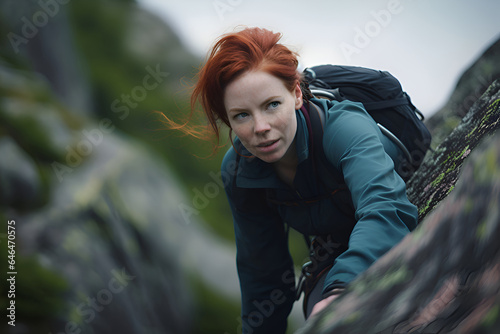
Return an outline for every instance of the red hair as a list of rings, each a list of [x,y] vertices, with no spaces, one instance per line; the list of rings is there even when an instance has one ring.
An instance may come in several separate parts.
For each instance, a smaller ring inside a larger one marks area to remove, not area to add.
[[[224,104],[224,92],[228,84],[244,73],[253,70],[262,70],[282,80],[285,86],[289,91],[293,92],[297,84],[301,82],[301,77],[297,69],[298,65],[297,54],[285,46],[278,43],[281,38],[281,34],[272,32],[268,30],[259,28],[247,28],[241,31],[223,35],[217,40],[212,49],[205,64],[199,72],[197,82],[191,97],[191,108],[193,112],[198,101],[200,102],[209,124],[208,129],[219,141],[220,131],[220,121],[230,127]],[[203,131],[198,130],[189,125],[173,126],[172,122],[167,119],[171,126],[193,136],[206,139],[207,136],[202,136]]]

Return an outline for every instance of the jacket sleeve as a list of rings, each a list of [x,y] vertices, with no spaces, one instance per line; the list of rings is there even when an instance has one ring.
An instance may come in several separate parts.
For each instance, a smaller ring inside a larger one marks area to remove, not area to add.
[[[230,170],[234,165],[234,151],[230,150],[224,159],[222,166],[222,176],[233,217],[237,254],[236,260],[241,292],[242,304],[241,316],[242,324],[242,333],[286,333],[287,319],[293,305],[295,294],[295,281],[292,260],[288,250],[287,239],[283,223],[276,211],[261,205],[250,210],[237,207],[236,202],[241,204],[241,197],[235,202],[235,196],[242,196],[255,195],[257,191],[236,191],[233,185],[235,171]],[[246,200],[253,201],[252,197]]]
[[[395,171],[393,160],[385,153],[381,140],[382,135],[376,124],[360,103],[344,102],[335,105],[326,113],[325,132],[323,141],[326,158],[341,171],[351,194],[355,210],[356,225],[351,233],[347,250],[337,258],[326,279],[323,292],[325,293],[334,288],[347,284],[393,247],[407,234],[416,227],[418,217],[417,208],[407,199],[405,183]]]

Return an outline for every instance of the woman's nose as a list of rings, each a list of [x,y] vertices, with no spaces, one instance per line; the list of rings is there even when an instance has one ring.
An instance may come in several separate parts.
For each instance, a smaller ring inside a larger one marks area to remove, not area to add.
[[[255,115],[254,120],[254,132],[257,134],[261,134],[266,132],[270,130],[271,128],[269,121],[264,115]]]

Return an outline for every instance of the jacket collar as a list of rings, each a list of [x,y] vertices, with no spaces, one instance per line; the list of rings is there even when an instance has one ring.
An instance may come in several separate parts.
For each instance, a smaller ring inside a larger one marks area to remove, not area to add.
[[[255,157],[247,158],[242,156],[240,159],[236,179],[236,186],[244,188],[289,188],[285,183],[281,181],[274,170],[272,164],[263,161]],[[297,124],[297,129],[294,140],[298,156],[298,165],[309,157],[309,136],[306,121],[302,112],[296,110]],[[249,156],[250,154],[240,143],[239,138],[235,138],[235,147],[241,147],[242,152],[239,152],[245,156]]]

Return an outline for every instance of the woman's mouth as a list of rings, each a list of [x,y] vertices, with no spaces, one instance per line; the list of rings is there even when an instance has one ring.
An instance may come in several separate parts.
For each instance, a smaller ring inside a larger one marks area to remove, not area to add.
[[[261,152],[266,153],[275,150],[278,145],[279,139],[277,140],[272,140],[261,143],[258,145],[257,146],[257,150]]]

